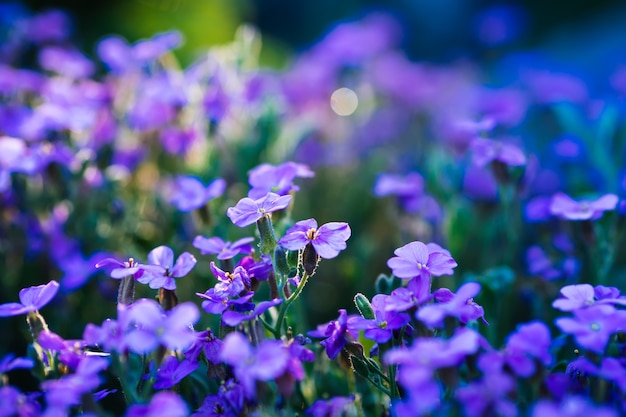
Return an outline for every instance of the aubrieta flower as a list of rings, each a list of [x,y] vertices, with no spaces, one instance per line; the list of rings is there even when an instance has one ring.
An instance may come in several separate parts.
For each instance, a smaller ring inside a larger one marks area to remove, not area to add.
[[[262,164],[253,169],[249,173],[249,184],[253,187],[248,193],[248,197],[254,199],[262,198],[269,192],[275,193],[282,196],[292,192],[298,191],[299,187],[292,183],[296,177],[309,178],[315,175],[307,165],[293,162],[286,162],[276,166],[268,164]]]
[[[155,394],[151,399],[149,404],[135,404],[130,406],[126,412],[125,417],[159,417],[165,415],[169,417],[186,417],[190,414],[188,408],[184,400],[176,393],[169,391],[162,391]]]
[[[277,298],[272,300],[263,301],[257,304],[254,309],[243,312],[238,311],[234,310],[227,310],[222,313],[222,323],[228,326],[235,327],[245,321],[254,319],[254,318],[258,317],[270,308],[282,303],[282,299]]]
[[[124,329],[123,339],[126,346],[132,351],[139,354],[150,353],[160,346],[175,350],[187,348],[193,344],[196,338],[195,334],[190,327],[199,319],[199,312],[195,304],[188,302],[179,304],[166,314],[155,300],[147,299],[141,299],[127,307],[126,318],[128,328]]]
[[[585,357],[581,356],[568,365],[568,369],[574,369],[587,375],[591,375],[606,379],[616,384],[621,392],[626,392],[626,369],[623,360],[612,357],[608,357],[602,358],[602,363],[598,366]]]
[[[552,304],[553,307],[562,311],[573,311],[597,304],[613,304],[626,305],[626,296],[621,296],[618,289],[614,287],[607,287],[600,285],[596,286],[595,288],[588,284],[565,285],[560,291],[562,298],[556,299]]]
[[[439,303],[422,306],[417,312],[416,317],[431,327],[442,327],[445,316],[452,316],[458,318],[460,322],[464,323],[481,318],[486,325],[487,323],[484,317],[484,309],[473,301],[473,297],[479,293],[481,288],[480,284],[473,282],[465,284],[459,288],[455,294],[445,287],[437,290],[432,294]]]
[[[243,227],[253,224],[263,217],[273,212],[284,209],[288,206],[292,198],[291,194],[283,196],[270,192],[264,196],[255,200],[245,197],[238,202],[235,207],[231,207],[227,209],[227,215],[236,226]]]
[[[0,412],[2,417],[19,416],[30,417],[34,417],[42,415],[39,403],[31,396],[24,394],[12,386],[8,385],[4,385],[0,387]]]
[[[302,249],[310,243],[320,257],[327,259],[335,258],[340,251],[346,249],[346,240],[351,236],[351,230],[348,224],[343,222],[333,222],[327,223],[318,228],[317,223],[315,219],[309,219],[298,222],[287,231],[284,237],[279,240],[278,244],[289,250],[298,250]]]
[[[373,297],[371,304],[375,315],[375,319],[369,319],[359,316],[353,316],[348,319],[348,327],[355,330],[364,330],[364,336],[369,339],[373,340],[378,343],[384,343],[391,339],[393,335],[393,330],[397,330],[401,328],[409,322],[410,318],[408,314],[395,312],[387,309],[387,305],[391,296],[382,294],[378,294]]]
[[[510,376],[504,373],[498,371],[486,373],[480,381],[473,382],[468,385],[461,387],[456,391],[455,396],[463,406],[466,417],[480,417],[489,412],[495,415],[505,417],[516,417],[518,413],[515,403],[512,402],[508,394],[516,388],[515,380]]]
[[[453,270],[457,265],[448,251],[433,243],[425,244],[419,241],[415,241],[396,249],[393,253],[397,256],[388,260],[387,264],[392,270],[395,276],[402,279],[410,279],[416,277],[430,278],[430,276],[453,275]]]
[[[137,280],[139,283],[147,284],[153,289],[163,288],[169,290],[177,289],[175,279],[187,275],[196,264],[196,260],[194,256],[188,252],[184,252],[178,257],[174,264],[174,254],[171,248],[164,246],[160,246],[149,252],[148,257],[149,264],[157,267],[145,271]]]
[[[218,178],[212,181],[206,188],[199,179],[189,176],[178,176],[170,186],[171,190],[169,197],[169,202],[183,212],[189,212],[204,206],[208,201],[219,197],[223,194],[226,187],[225,180]]]
[[[243,385],[247,398],[255,398],[256,391],[255,386],[256,381],[271,381],[281,376],[286,370],[290,356],[288,351],[280,341],[265,340],[255,347],[253,347],[245,336],[238,332],[232,332],[227,335],[222,346],[221,357],[223,361],[232,366],[236,379]]]
[[[193,246],[199,249],[201,254],[205,255],[208,254],[213,254],[217,255],[217,259],[222,260],[232,259],[234,257],[240,254],[251,254],[253,247],[249,244],[254,241],[254,238],[248,237],[240,239],[232,243],[230,242],[226,242],[218,237],[207,238],[202,236],[196,236],[193,241]]]
[[[574,317],[564,317],[558,318],[555,322],[557,326],[565,333],[573,335],[577,343],[582,347],[597,353],[602,353],[606,346],[611,335],[617,331],[622,330],[626,321],[626,311],[615,309],[612,305],[606,304],[599,304],[582,309],[573,310]]]
[[[246,306],[253,303],[250,301],[254,295],[254,292],[250,292],[234,299],[229,297],[228,294],[221,293],[217,294],[215,288],[211,288],[204,293],[196,293],[196,295],[204,299],[201,305],[203,310],[211,314],[221,314],[232,306],[238,307],[242,306]]]
[[[34,363],[32,359],[26,358],[17,358],[12,354],[9,353],[0,360],[0,374],[5,374],[10,371],[14,369],[29,369],[33,367]]]
[[[143,275],[145,271],[151,271],[158,274],[161,269],[158,265],[148,265],[139,263],[130,257],[128,261],[122,262],[113,258],[106,258],[96,263],[95,268],[101,268],[107,266],[116,266],[109,273],[110,277],[116,279],[122,279],[133,275],[137,279]]]
[[[315,417],[340,417],[348,414],[348,415],[356,414],[354,403],[355,397],[352,395],[347,397],[333,397],[327,400],[317,400],[306,410],[306,414]],[[350,414],[352,410],[352,414]]]
[[[385,310],[399,312],[407,311],[412,308],[421,305],[432,298],[430,291],[431,289],[431,278],[418,276],[410,280],[409,281],[406,287],[401,287],[394,290],[391,293],[385,304]]]
[[[339,309],[339,318],[324,325],[319,325],[316,330],[308,332],[309,336],[316,337],[323,337],[327,338],[319,343],[325,347],[327,355],[331,359],[335,358],[347,343],[351,342],[357,339],[359,334],[348,327],[348,317],[346,309]]]
[[[54,297],[58,291],[59,287],[59,283],[53,280],[47,284],[29,287],[21,290],[19,294],[20,303],[8,303],[0,305],[0,317],[4,317],[22,315],[36,312],[49,303]]]
[[[585,200],[577,201],[563,193],[557,193],[552,198],[549,208],[551,214],[562,219],[575,221],[588,220],[594,220],[600,218],[605,211],[611,211],[616,209],[619,199],[616,194],[606,194],[595,200]]]
[[[241,266],[236,266],[232,273],[223,271],[218,267],[216,266],[215,262],[211,262],[210,268],[214,275],[219,281],[214,287],[216,296],[224,298],[227,297],[236,297],[243,291],[251,287],[250,286],[251,282],[246,270]]]
[[[478,166],[485,166],[493,161],[497,161],[509,166],[522,166],[526,164],[526,157],[520,148],[512,144],[483,138],[476,138],[471,142],[470,146],[473,152],[472,157],[472,162]]]

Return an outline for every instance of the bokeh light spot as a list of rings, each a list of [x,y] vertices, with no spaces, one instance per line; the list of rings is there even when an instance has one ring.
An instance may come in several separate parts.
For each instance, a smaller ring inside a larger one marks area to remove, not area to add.
[[[358,97],[356,93],[352,90],[344,87],[345,88],[340,88],[333,92],[330,99],[330,104],[332,109],[337,115],[344,116],[348,116],[354,113],[358,106]]]

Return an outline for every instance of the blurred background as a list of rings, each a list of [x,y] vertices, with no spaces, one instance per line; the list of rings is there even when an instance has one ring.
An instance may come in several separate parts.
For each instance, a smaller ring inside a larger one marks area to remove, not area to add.
[[[262,62],[274,67],[284,65],[292,53],[307,48],[341,21],[357,19],[374,10],[383,10],[395,16],[403,27],[403,46],[408,56],[421,60],[446,61],[463,58],[492,58],[506,52],[545,48],[562,58],[582,66],[594,55],[625,44],[626,31],[623,26],[626,16],[626,4],[618,0],[558,0],[547,2],[540,0],[513,1],[461,0],[344,0],[340,2],[329,0],[294,2],[279,0],[94,0],[87,2],[79,0],[27,0],[21,3],[35,11],[61,7],[74,17],[78,45],[85,51],[93,50],[96,41],[108,34],[116,33],[134,41],[151,36],[155,33],[177,28],[185,35],[185,46],[176,52],[184,62],[189,62],[208,46],[225,43],[233,39],[235,28],[245,21],[260,29],[264,44]]]

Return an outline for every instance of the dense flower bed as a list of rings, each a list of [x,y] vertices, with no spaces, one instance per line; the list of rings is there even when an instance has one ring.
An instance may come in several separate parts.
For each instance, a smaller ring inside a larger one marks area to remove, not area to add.
[[[546,70],[537,61],[524,62],[513,82],[501,85],[478,64],[436,65],[409,61],[398,49],[399,27],[383,14],[340,25],[283,70],[265,70],[256,64],[260,39],[251,27],[242,28],[231,45],[211,49],[183,69],[172,52],[182,41],[180,34],[170,31],[133,44],[113,35],[99,42],[93,60],[73,46],[65,13],[53,11],[17,19],[4,29],[0,57],[0,314],[2,321],[0,416],[70,415],[181,416],[310,415],[314,416],[421,415],[496,416],[614,416],[626,414],[625,297],[619,294],[626,278],[622,236],[625,212],[624,70],[612,69],[611,84],[597,86],[573,75]],[[319,306],[340,298],[345,304],[323,325]]]

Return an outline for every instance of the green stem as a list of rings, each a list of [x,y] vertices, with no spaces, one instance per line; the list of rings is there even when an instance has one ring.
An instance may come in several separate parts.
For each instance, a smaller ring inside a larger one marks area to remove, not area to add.
[[[302,278],[297,288],[281,306],[279,313],[275,326],[272,332],[277,339],[280,338],[282,328],[285,315],[287,311],[290,306],[298,297],[302,291],[307,282],[309,278],[308,274],[304,273]]]

